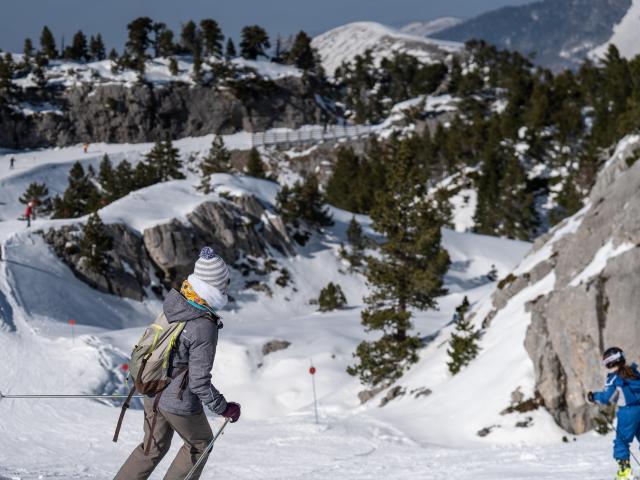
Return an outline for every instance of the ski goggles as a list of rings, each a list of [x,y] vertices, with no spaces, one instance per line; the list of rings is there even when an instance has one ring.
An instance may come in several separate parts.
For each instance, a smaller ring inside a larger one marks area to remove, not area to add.
[[[610,368],[616,365],[620,360],[624,360],[624,356],[622,352],[617,352],[611,355],[610,355],[603,359],[603,364],[606,368]]]

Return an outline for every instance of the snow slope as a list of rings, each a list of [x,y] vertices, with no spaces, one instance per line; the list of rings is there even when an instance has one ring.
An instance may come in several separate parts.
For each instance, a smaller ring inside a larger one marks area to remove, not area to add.
[[[350,62],[358,55],[362,55],[368,50],[372,50],[373,57],[376,61],[393,56],[398,53],[406,53],[414,56],[425,63],[434,63],[446,57],[448,53],[456,51],[462,48],[462,44],[437,40],[428,39],[417,35],[413,35],[373,22],[356,22],[333,29],[314,38],[312,44],[318,51],[322,60],[324,68],[329,75],[333,75],[336,69],[344,62]]]
[[[553,277],[518,294],[494,321],[481,341],[481,355],[453,379],[446,370],[446,351],[454,308],[468,295],[478,325],[491,307],[490,296],[496,285],[485,276],[494,267],[502,278],[516,266],[530,248],[530,244],[444,230],[443,243],[453,262],[445,280],[449,293],[439,299],[440,310],[415,313],[415,326],[427,343],[418,362],[398,383],[407,393],[379,409],[381,394],[362,406],[356,395],[363,387],[345,372],[355,346],[365,337],[359,316],[368,289],[361,274],[349,273],[337,254],[352,214],[332,208],[335,225],[299,250],[297,256],[277,260],[292,273],[293,285],[282,289],[269,279],[274,296],[243,290],[239,273],[233,271],[232,292],[238,303],[226,315],[213,374],[215,383],[229,398],[243,403],[243,417],[221,440],[203,478],[334,479],[361,479],[384,475],[391,479],[431,478],[492,479],[504,476],[511,478],[583,478],[607,472],[608,439],[587,434],[571,445],[561,444],[563,433],[543,410],[525,414],[500,415],[517,387],[526,397],[532,394],[533,368],[522,346],[528,319],[524,304],[553,286]],[[157,300],[136,302],[98,293],[75,278],[34,231],[4,213],[16,208],[15,198],[1,207],[0,232],[4,261],[0,265],[0,349],[3,361],[0,390],[5,393],[81,393],[126,391],[121,367],[143,327],[161,307]],[[128,412],[121,442],[115,445],[109,440],[119,411],[110,404],[84,400],[6,400],[0,402],[0,478],[110,478],[140,438],[141,411]],[[132,193],[100,211],[105,222],[122,221],[138,231],[169,218],[181,218],[202,200],[215,201],[222,192],[237,195],[252,193],[272,203],[276,184],[245,177],[214,175],[211,195],[196,193],[197,175],[187,170],[187,179],[160,184]],[[74,148],[38,151],[35,166],[21,161],[19,172],[0,171],[3,193],[37,179],[55,182],[64,177],[81,152]],[[330,280],[342,284],[350,308],[321,314],[309,303]],[[321,424],[314,426],[309,362],[316,364]],[[100,149],[133,158],[149,146],[100,145]],[[292,342],[289,348],[264,356],[262,346],[273,338]],[[184,139],[181,148],[195,150],[210,146],[210,139]],[[44,229],[69,222],[38,219],[34,226]],[[415,397],[413,389],[432,389],[432,394]],[[369,218],[358,216],[366,231],[370,232]],[[168,459],[151,478],[161,478]],[[491,427],[491,433],[482,439],[476,432]],[[532,424],[528,429],[515,426],[524,421]],[[57,171],[43,174],[45,164]],[[85,160],[98,161],[101,151]],[[77,322],[72,336],[69,318]]]
[[[412,22],[400,28],[401,32],[417,36],[428,37],[436,33],[459,24],[464,20],[456,17],[442,17],[436,19],[423,22]]]
[[[590,51],[588,55],[592,58],[603,58],[611,44],[615,45],[619,50],[622,56],[631,59],[640,53],[640,0],[632,0],[632,4],[627,13],[622,19],[619,24],[614,27],[613,34],[611,38],[603,44]]]

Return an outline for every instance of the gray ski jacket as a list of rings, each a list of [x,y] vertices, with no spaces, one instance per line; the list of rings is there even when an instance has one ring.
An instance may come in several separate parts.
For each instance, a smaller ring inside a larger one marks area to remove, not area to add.
[[[192,305],[176,290],[171,290],[164,301],[163,308],[165,316],[170,323],[179,322],[187,322],[179,338],[178,345],[172,356],[170,374],[172,376],[186,368],[186,372],[177,375],[163,392],[158,404],[160,409],[177,415],[194,415],[199,413],[203,410],[202,405],[206,405],[212,411],[220,415],[226,410],[227,403],[224,397],[211,383],[211,372],[215,357],[218,338],[219,321],[207,312]],[[182,389],[182,398],[179,397]]]

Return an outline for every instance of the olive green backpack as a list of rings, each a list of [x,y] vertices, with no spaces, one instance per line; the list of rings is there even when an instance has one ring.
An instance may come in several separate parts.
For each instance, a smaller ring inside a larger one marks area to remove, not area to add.
[[[157,407],[162,393],[172,379],[185,372],[186,368],[179,371],[170,376],[169,372],[172,354],[176,348],[179,336],[185,327],[185,322],[169,323],[164,313],[160,313],[153,324],[148,326],[140,339],[133,349],[129,366],[129,378],[132,378],[134,383],[122,407],[114,435],[113,441],[117,442],[124,416],[130,405],[131,399],[135,391],[145,395],[155,395],[153,410],[154,414],[148,442],[144,454],[148,454],[155,426]],[[180,396],[185,387],[188,380],[188,371],[184,376],[180,391]]]

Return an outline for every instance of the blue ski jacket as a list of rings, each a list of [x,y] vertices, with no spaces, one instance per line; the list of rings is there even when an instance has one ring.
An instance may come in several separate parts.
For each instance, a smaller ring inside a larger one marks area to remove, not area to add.
[[[594,392],[593,397],[596,402],[604,405],[611,404],[616,404],[619,406],[640,406],[640,373],[636,364],[635,363],[630,365],[639,379],[623,379],[617,372],[609,373],[606,380],[604,389],[598,392]]]

